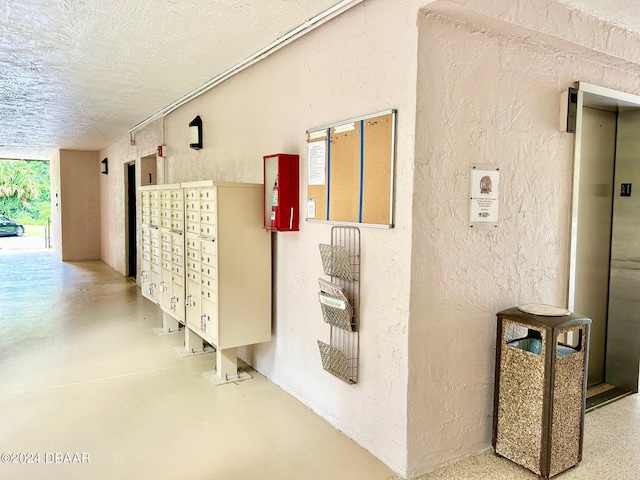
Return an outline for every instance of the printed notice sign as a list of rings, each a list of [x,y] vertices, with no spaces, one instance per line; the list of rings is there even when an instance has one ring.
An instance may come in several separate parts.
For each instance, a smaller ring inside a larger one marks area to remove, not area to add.
[[[307,219],[315,219],[316,215],[316,203],[315,198],[308,198],[307,203]]]
[[[472,227],[476,224],[481,223],[486,224],[497,223],[499,210],[499,169],[490,167],[482,168],[476,166],[471,169],[470,215],[470,223]]]
[[[322,141],[308,142],[307,162],[308,162],[307,170],[308,174],[308,185],[325,185],[325,168],[326,146],[326,142]]]

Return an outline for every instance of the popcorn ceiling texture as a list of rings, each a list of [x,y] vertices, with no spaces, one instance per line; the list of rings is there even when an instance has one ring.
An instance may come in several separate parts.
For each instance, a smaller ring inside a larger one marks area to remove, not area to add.
[[[0,156],[49,159],[57,148],[97,150],[113,142],[135,125],[270,43],[336,2],[331,0],[227,0],[223,2],[207,0],[149,0],[145,1],[59,0],[52,1],[2,0],[0,4],[0,99]]]
[[[608,0],[604,2],[601,0],[568,0],[564,2],[570,5],[574,5],[597,16],[600,16],[614,23],[627,26],[638,33],[640,30],[640,12],[637,1],[633,0]]]
[[[0,156],[50,159],[57,148],[95,150],[111,143],[130,128],[332,5],[339,0],[182,0],[122,0],[115,2],[100,0],[53,0],[49,1],[1,0],[0,5],[0,98],[4,107],[0,113]],[[463,6],[552,35],[563,36],[626,60],[633,51],[624,45],[638,40],[636,35],[620,26],[595,34],[587,28],[577,28],[586,17],[549,1],[488,2],[484,0],[458,0],[450,4]],[[640,32],[640,19],[636,0],[561,0],[567,4],[576,5]],[[428,0],[374,0],[394,2],[400,15],[409,10],[413,18],[418,8],[433,3]],[[568,18],[572,24],[570,29],[565,29]],[[540,16],[535,9],[549,13]],[[548,21],[557,16],[560,22]]]

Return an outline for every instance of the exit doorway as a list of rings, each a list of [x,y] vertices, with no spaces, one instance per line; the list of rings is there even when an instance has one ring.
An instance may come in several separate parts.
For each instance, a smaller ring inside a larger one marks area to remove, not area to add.
[[[136,279],[137,275],[137,239],[136,194],[136,168],[135,163],[126,164],[127,172],[127,237],[128,267],[128,277]]]
[[[580,313],[592,319],[588,366],[588,386],[612,396],[637,392],[640,373],[640,299],[640,162],[640,140],[636,133],[640,127],[640,97],[592,85],[580,83],[578,89],[578,102],[575,145],[570,278],[569,287],[569,309]]]

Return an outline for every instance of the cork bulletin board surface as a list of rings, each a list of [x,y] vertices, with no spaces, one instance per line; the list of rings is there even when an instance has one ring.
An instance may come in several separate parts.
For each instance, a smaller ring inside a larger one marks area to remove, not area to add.
[[[396,111],[390,110],[307,130],[308,153],[307,158],[307,221],[354,224],[365,226],[389,228],[393,227],[393,215]]]

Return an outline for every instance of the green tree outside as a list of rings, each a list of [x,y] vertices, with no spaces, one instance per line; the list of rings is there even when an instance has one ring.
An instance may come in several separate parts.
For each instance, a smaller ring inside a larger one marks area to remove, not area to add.
[[[16,221],[28,225],[45,225],[50,215],[50,165],[48,161],[0,160],[0,212]]]

